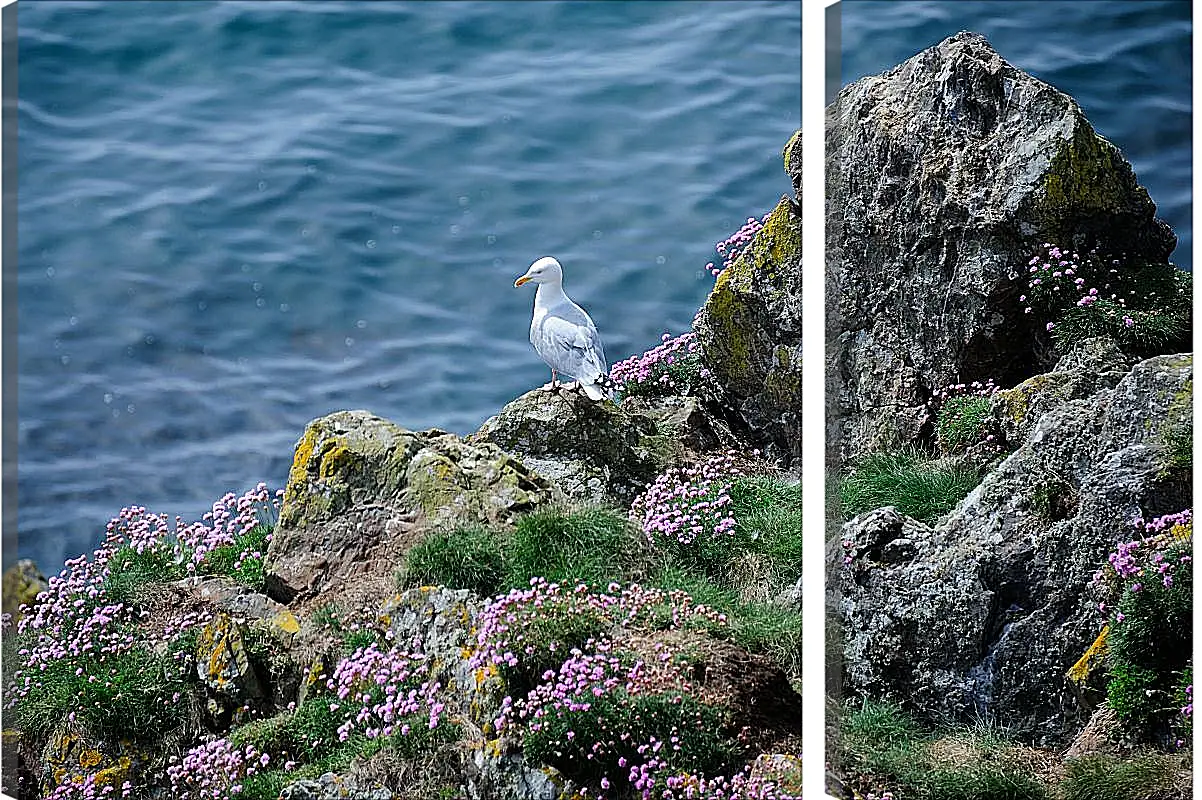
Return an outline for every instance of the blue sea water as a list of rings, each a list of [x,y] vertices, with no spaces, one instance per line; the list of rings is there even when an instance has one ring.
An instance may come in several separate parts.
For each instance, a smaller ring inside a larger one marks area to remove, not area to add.
[[[464,434],[548,375],[525,339],[533,293],[511,282],[536,257],[551,253],[566,264],[568,293],[588,308],[601,330],[611,362],[655,344],[663,331],[683,332],[708,291],[713,245],[789,191],[778,152],[800,122],[800,4],[792,1],[672,2],[26,2],[19,4],[18,201],[18,424],[19,552],[49,570],[96,545],[108,519],[129,503],[194,519],[225,491],[283,484],[294,443],[308,420],[342,408],[366,408],[412,428],[438,427]],[[843,2],[842,78],[848,80],[886,69],[963,28],[983,32],[1006,59],[1076,97],[1099,132],[1121,148],[1180,240],[1173,260],[1190,269],[1190,15],[1186,0],[943,2]]]
[[[26,2],[18,8],[18,552],[50,571],[99,543],[106,521],[127,504],[194,520],[225,492],[284,483],[296,439],[309,420],[338,409],[366,408],[408,427],[470,432],[510,400],[550,377],[526,340],[533,290],[511,284],[537,256],[555,255],[566,265],[566,289],[597,320],[611,362],[655,345],[661,333],[685,331],[713,281],[704,269],[718,242],[791,190],[779,152],[800,122],[800,4],[793,2]]]
[[[1192,150],[1191,2],[1185,0],[863,0],[845,0],[838,6],[841,17],[841,79],[844,84],[888,69],[963,29],[984,34],[1004,59],[1075,98],[1098,133],[1120,148],[1158,208],[1157,215],[1171,225],[1179,240],[1171,260],[1183,268],[1192,271]]]

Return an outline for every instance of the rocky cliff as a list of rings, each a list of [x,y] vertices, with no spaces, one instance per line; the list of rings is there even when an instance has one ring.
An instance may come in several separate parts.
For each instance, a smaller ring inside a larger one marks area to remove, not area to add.
[[[1008,63],[978,34],[963,31],[880,75],[867,77],[844,88],[827,110],[827,236],[828,446],[833,457],[851,460],[880,447],[931,438],[924,406],[945,385],[991,379],[1008,387],[1043,370],[1050,364],[1051,336],[1025,311],[1023,276],[1040,243],[1049,242],[1070,251],[1122,254],[1128,270],[1163,265],[1176,242],[1171,230],[1154,216],[1156,208],[1115,146],[1097,134],[1074,99]]]
[[[846,86],[827,110],[829,464],[843,483],[861,485],[881,455],[904,453],[930,475],[955,467],[975,475],[976,488],[918,520],[898,510],[907,493],[938,493],[914,474],[897,476],[882,493],[898,499],[863,508],[848,492],[840,495],[846,515],[828,544],[829,602],[844,700],[887,701],[930,723],[988,721],[1032,744],[1062,748],[1081,736],[1090,720],[1122,718],[1110,738],[1166,743],[1183,722],[1171,705],[1188,675],[1189,626],[1173,622],[1189,577],[1173,571],[1190,559],[1192,356],[1188,351],[1191,281],[1166,260],[1176,241],[1118,149],[1095,132],[1074,100],[1005,61],[980,34],[959,33],[886,72]],[[1136,640],[1151,624],[1164,639],[1163,659]],[[1163,710],[1154,713],[1131,699],[1137,673],[1140,697],[1156,697]],[[1154,559],[1136,568],[1130,552]]]
[[[789,472],[800,450],[800,225],[795,202],[785,199],[757,233],[733,248],[693,332],[630,359],[638,368],[615,372],[622,402],[594,402],[568,390],[535,390],[515,399],[470,436],[412,430],[363,410],[336,412],[311,422],[297,441],[286,487],[223,497],[203,519],[191,524],[133,506],[111,521],[101,546],[47,581],[26,564],[6,579],[5,595],[20,593],[24,617],[5,626],[5,789],[20,798],[302,798],[514,800],[686,793],[692,797],[800,797],[800,487]],[[785,149],[786,172],[796,183],[798,136]]]

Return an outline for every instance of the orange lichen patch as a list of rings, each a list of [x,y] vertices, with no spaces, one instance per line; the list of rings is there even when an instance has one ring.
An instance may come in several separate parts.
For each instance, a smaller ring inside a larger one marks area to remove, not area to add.
[[[1106,624],[1102,627],[1101,631],[1094,641],[1076,663],[1066,672],[1066,676],[1075,686],[1081,686],[1099,664],[1105,653],[1110,625]]]
[[[104,785],[117,786],[129,779],[132,765],[132,759],[127,755],[122,755],[113,765],[101,770],[96,773],[95,783],[99,785]]]
[[[322,659],[318,658],[312,662],[307,671],[304,680],[304,685],[308,687],[312,686],[325,678],[325,666]]]
[[[94,749],[83,749],[79,756],[79,766],[84,769],[89,769],[96,766],[102,762],[104,758],[103,754]]]
[[[1170,529],[1170,533],[1175,541],[1179,543],[1187,542],[1192,540],[1192,521],[1186,524],[1176,524]]]

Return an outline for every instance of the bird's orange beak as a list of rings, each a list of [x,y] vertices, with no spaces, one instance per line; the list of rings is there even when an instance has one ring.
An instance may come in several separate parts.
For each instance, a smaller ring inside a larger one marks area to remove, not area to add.
[[[518,278],[514,283],[514,288],[519,287],[526,283],[530,281],[530,276],[526,275]]]

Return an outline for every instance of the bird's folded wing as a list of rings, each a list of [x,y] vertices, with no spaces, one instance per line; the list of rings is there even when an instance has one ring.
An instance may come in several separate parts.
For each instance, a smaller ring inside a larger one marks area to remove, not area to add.
[[[593,323],[584,314],[581,321],[572,321],[557,315],[547,315],[542,324],[537,349],[546,362],[557,370],[576,377],[591,381],[597,376],[589,373],[603,374],[607,371],[600,337]]]

